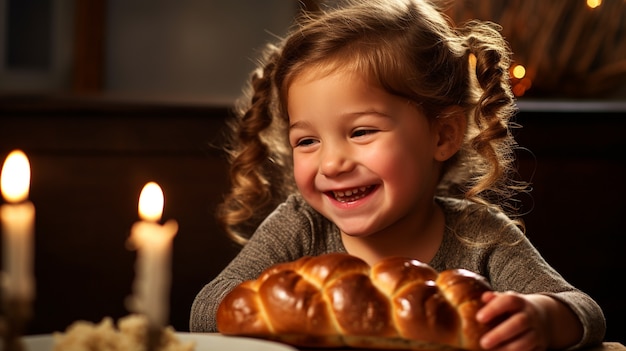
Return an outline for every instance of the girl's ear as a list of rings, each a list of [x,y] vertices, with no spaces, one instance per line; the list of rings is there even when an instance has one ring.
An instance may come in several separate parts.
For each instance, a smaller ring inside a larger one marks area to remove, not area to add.
[[[437,142],[435,146],[435,152],[434,156],[435,160],[442,162],[445,161],[451,157],[460,149],[464,139],[467,127],[467,117],[462,108],[458,106],[454,106],[444,110],[434,122],[433,126],[433,130],[436,134],[435,139]]]

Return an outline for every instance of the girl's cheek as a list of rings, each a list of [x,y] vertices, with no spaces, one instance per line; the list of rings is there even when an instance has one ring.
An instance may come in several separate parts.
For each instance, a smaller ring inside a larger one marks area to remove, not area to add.
[[[314,182],[316,171],[316,167],[306,160],[300,159],[294,159],[294,176],[297,186],[301,189],[305,187],[311,186]]]

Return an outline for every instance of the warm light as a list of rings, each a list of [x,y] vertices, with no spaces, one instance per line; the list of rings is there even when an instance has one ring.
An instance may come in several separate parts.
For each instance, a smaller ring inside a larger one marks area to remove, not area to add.
[[[586,2],[588,7],[593,9],[598,7],[602,4],[602,0],[587,0]]]
[[[525,67],[521,65],[516,65],[513,69],[512,73],[513,77],[518,78],[516,79],[521,79],[525,76],[526,72]]]
[[[139,199],[139,215],[142,219],[134,223],[131,229],[131,235],[128,242],[129,248],[138,250],[136,266],[136,277],[133,288],[133,294],[128,301],[128,309],[145,315],[149,324],[149,328],[160,329],[167,325],[169,309],[169,295],[171,280],[171,259],[172,241],[178,230],[178,223],[174,220],[168,220],[162,225],[158,222],[162,216],[164,200],[161,188],[154,182],[148,182],[142,190]]]
[[[4,163],[0,177],[0,186],[2,194],[6,201],[16,203],[24,201],[28,198],[30,183],[30,165],[27,157],[21,150],[13,150],[7,157]]]
[[[154,182],[149,182],[144,187],[141,192],[139,199],[139,206],[138,204],[140,218],[147,221],[160,221],[163,211],[164,200],[163,193],[159,185]]]

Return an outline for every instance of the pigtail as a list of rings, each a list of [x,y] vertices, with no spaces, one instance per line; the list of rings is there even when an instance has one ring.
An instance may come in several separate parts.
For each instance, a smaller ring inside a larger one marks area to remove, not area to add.
[[[232,137],[227,148],[230,164],[229,172],[231,184],[230,191],[218,209],[217,217],[222,227],[233,240],[239,244],[244,245],[253,231],[278,203],[282,202],[291,188],[287,175],[291,173],[285,143],[284,123],[280,117],[280,113],[276,105],[276,90],[273,84],[273,77],[278,49],[274,46],[269,46],[260,68],[253,73],[249,85],[242,98],[237,102],[236,111],[237,118],[229,123]]]
[[[466,198],[485,203],[498,204],[510,207],[512,198],[520,188],[520,183],[514,185],[511,176],[513,169],[515,141],[511,133],[512,124],[510,120],[515,111],[514,98],[510,88],[508,69],[511,62],[508,46],[495,24],[482,22],[469,22],[465,28],[467,34],[466,41],[470,57],[470,73],[477,88],[476,104],[470,117],[470,123],[469,137],[467,141],[469,152],[476,156],[465,164],[473,163],[472,168],[480,168],[480,172],[474,172],[470,184],[465,193]]]

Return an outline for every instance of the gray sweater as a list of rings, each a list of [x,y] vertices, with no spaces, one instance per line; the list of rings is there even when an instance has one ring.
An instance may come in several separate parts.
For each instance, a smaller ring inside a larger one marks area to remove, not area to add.
[[[590,346],[603,341],[606,325],[602,310],[593,299],[570,284],[546,262],[524,234],[505,215],[468,202],[449,198],[435,198],[444,211],[446,228],[441,246],[429,265],[438,271],[456,268],[464,268],[485,276],[496,291],[512,290],[522,293],[542,293],[558,299],[568,305],[579,318],[584,327],[584,337],[576,347]],[[213,332],[217,330],[215,318],[217,308],[224,296],[242,281],[256,279],[264,269],[276,263],[292,261],[306,255],[313,256],[334,252],[346,252],[338,228],[311,207],[299,195],[292,195],[271,214],[259,227],[249,241],[223,271],[200,291],[192,304],[190,320],[190,332]]]

